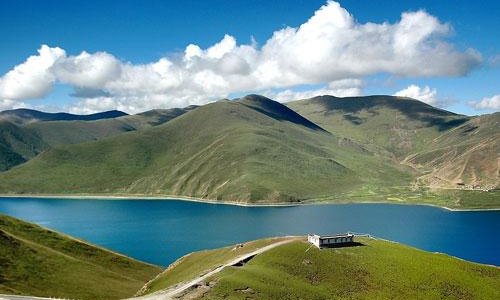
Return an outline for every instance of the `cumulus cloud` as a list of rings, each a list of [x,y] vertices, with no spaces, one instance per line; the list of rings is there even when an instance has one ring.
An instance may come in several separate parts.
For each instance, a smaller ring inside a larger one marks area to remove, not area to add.
[[[162,57],[157,61],[145,64],[137,64],[121,61],[112,55],[104,52],[91,53],[83,52],[75,56],[67,55],[63,49],[42,46],[37,55],[31,57],[0,78],[0,100],[24,100],[43,97],[49,93],[54,83],[59,82],[71,85],[82,91],[86,89],[103,91],[107,93],[96,97],[81,98],[72,109],[88,111],[105,107],[122,108],[129,113],[155,107],[170,107],[204,103],[242,91],[257,91],[273,89],[285,89],[280,99],[292,98],[293,86],[331,84],[320,91],[293,95],[297,97],[321,93],[335,93],[339,95],[358,95],[361,88],[353,86],[350,90],[343,87],[330,86],[332,83],[384,72],[400,76],[430,77],[435,76],[463,76],[482,63],[481,55],[473,49],[459,51],[445,39],[453,28],[424,11],[404,12],[397,23],[358,23],[351,14],[336,2],[330,1],[316,12],[308,21],[296,28],[288,27],[278,30],[260,48],[254,41],[250,44],[238,44],[234,37],[226,34],[222,40],[205,49],[195,44],[188,45],[178,58]]]
[[[437,95],[437,90],[428,86],[422,87],[412,84],[406,88],[395,93],[394,96],[405,97],[416,99],[431,105],[435,105],[440,104]]]
[[[500,110],[500,95],[495,95],[490,97],[486,97],[479,101],[472,101],[468,102],[469,105],[477,109],[484,110],[494,110],[496,111]]]
[[[280,102],[286,102],[295,100],[306,99],[318,96],[326,95],[330,95],[338,97],[347,97],[360,96],[363,94],[362,90],[363,82],[359,79],[341,79],[343,80],[332,81],[326,86],[321,88],[304,90],[300,90],[286,89],[278,92],[274,91],[264,91],[263,94],[268,97]]]
[[[23,63],[18,65],[0,78],[0,99],[5,100],[25,100],[43,97],[50,93],[52,86],[56,79],[51,69],[55,62],[62,57],[65,57],[66,53],[63,49],[57,47],[53,48],[43,45],[38,51],[38,55],[31,56]]]
[[[23,108],[31,108],[31,106],[23,102],[19,101],[12,100],[6,99],[0,99],[0,111],[12,109]]]

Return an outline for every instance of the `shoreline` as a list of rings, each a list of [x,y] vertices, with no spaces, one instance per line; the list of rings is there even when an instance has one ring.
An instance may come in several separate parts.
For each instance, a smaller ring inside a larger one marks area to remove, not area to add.
[[[112,195],[102,194],[95,194],[91,195],[87,194],[67,194],[63,195],[59,194],[0,194],[0,198],[33,198],[44,199],[48,198],[57,199],[88,200],[103,200],[107,201],[118,200],[149,200],[168,201],[175,200],[210,204],[225,205],[230,205],[244,207],[290,207],[310,205],[320,205],[363,204],[381,204],[404,205],[408,205],[429,206],[455,212],[461,212],[500,211],[500,208],[452,208],[430,203],[399,202],[385,201],[356,201],[334,202],[315,201],[311,200],[306,202],[292,203],[248,203],[232,201],[221,201],[213,199],[206,199],[177,195],[124,195],[116,194]]]

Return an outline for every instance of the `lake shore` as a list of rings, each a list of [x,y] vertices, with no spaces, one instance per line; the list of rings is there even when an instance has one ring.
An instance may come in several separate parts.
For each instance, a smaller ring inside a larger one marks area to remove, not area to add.
[[[307,202],[287,203],[248,203],[232,201],[223,201],[212,199],[205,199],[186,196],[174,195],[143,195],[115,194],[111,195],[105,194],[74,194],[69,195],[53,194],[0,194],[0,198],[45,198],[62,199],[85,200],[161,200],[165,201],[172,200],[176,200],[203,203],[225,205],[231,205],[245,207],[289,207],[307,205],[320,205],[343,204],[383,204],[406,205],[417,205],[430,206],[456,212],[479,211],[500,211],[500,208],[452,208],[435,204],[422,202],[371,201],[336,201],[336,202],[308,200]]]

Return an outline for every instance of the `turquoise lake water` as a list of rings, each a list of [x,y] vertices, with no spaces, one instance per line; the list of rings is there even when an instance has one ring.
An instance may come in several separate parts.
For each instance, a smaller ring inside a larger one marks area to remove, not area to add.
[[[373,234],[378,237],[392,240],[433,252],[442,252],[468,260],[487,264],[500,265],[500,211],[462,212],[451,212],[443,209],[427,206],[380,204],[313,205],[289,207],[245,207],[199,203],[173,200],[83,200],[24,198],[0,198],[0,213],[24,219],[120,252],[140,260],[164,266],[168,265],[186,253],[203,249],[216,248],[259,238],[286,235],[304,235],[308,233],[339,233],[348,231]]]

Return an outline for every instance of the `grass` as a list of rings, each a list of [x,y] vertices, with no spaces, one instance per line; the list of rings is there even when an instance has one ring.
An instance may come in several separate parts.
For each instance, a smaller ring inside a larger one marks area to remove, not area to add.
[[[242,267],[233,267],[227,268],[209,280],[218,282],[201,297],[205,299],[363,299],[399,299],[403,300],[414,299],[438,300],[449,299],[498,299],[500,295],[500,268],[472,263],[442,254],[430,253],[392,242],[365,238],[356,238],[363,246],[320,250],[305,242],[297,241],[277,247],[255,257]]]
[[[5,215],[0,215],[0,293],[87,300],[102,299],[120,299],[131,296],[150,279],[160,272],[159,267],[140,262],[122,255],[61,234]]]
[[[200,275],[209,271],[237,257],[254,251],[268,245],[286,238],[271,238],[261,240],[253,241],[236,246],[232,246],[219,249],[194,252],[187,255],[179,259],[152,281],[142,290],[140,294],[147,294],[172,287],[179,283],[194,279]]]
[[[331,203],[382,202],[403,204],[423,204],[432,205],[454,209],[499,209],[500,190],[489,191],[448,189],[432,189],[423,187],[415,189],[409,186],[379,186],[367,184],[363,186],[359,189],[340,194],[333,195],[321,198],[314,198],[304,202],[317,203]]]

